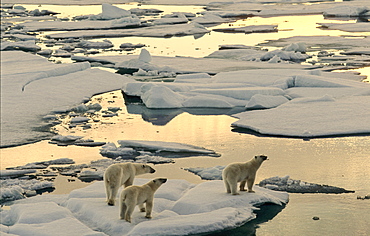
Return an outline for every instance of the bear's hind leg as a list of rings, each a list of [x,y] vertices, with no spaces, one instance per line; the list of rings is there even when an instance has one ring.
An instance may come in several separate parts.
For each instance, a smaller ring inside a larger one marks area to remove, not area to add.
[[[112,193],[111,188],[108,181],[105,180],[104,183],[105,181],[106,196],[106,201],[108,204],[109,205],[110,205],[110,201],[109,201],[111,198]]]
[[[231,194],[234,195],[239,195],[239,193],[237,191],[237,181],[229,181],[231,190]]]
[[[224,178],[224,183],[227,193],[231,193],[230,185],[229,184],[227,180],[225,179]]]
[[[139,204],[140,213],[141,212],[145,212],[146,210],[144,206],[144,204]]]
[[[120,213],[120,219],[125,219],[126,211],[127,213],[127,207],[125,203],[126,202],[121,202]]]
[[[240,188],[239,186],[240,190],[241,191],[246,191],[245,187],[246,181],[245,179],[244,182],[243,180],[240,184]]]
[[[131,217],[135,207],[137,204],[136,200],[132,199],[126,199],[125,203],[127,207],[127,208],[126,212],[125,217],[124,219],[129,222],[131,223]]]
[[[109,197],[107,202],[109,203],[107,204],[113,206],[115,204],[115,200],[119,187],[116,183],[116,185],[112,184],[111,183],[109,187],[110,189],[110,197]]]

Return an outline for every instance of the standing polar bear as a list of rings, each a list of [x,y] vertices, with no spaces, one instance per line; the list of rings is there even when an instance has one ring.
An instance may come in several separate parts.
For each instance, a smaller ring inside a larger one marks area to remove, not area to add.
[[[119,201],[120,205],[120,218],[125,220],[131,223],[131,216],[133,212],[136,205],[140,205],[139,206],[141,212],[146,212],[146,218],[151,218],[151,214],[153,205],[154,195],[155,191],[163,184],[168,180],[165,178],[159,178],[152,180],[145,184],[141,186],[131,186],[126,188],[122,190]],[[144,208],[144,203],[146,204]]]
[[[247,182],[248,192],[255,192],[252,190],[255,179],[256,173],[263,161],[268,160],[266,155],[258,155],[251,159],[250,161],[242,163],[231,163],[223,170],[222,175],[223,179],[227,192],[234,195],[238,195],[237,188],[237,183],[240,182],[240,191],[246,191],[244,187]]]
[[[119,188],[123,185],[126,187],[131,186],[133,183],[135,176],[147,173],[153,173],[156,171],[148,165],[144,164],[134,163],[118,163],[112,165],[107,168],[104,174],[104,181],[106,190],[107,200],[108,205],[114,205],[116,196]]]

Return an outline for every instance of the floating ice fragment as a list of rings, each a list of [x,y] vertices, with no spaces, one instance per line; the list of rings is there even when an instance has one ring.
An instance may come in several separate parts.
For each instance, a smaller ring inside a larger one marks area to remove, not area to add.
[[[149,51],[145,50],[147,49],[142,49],[139,56],[139,60],[147,63],[150,63],[152,59],[150,54]]]
[[[304,181],[298,180],[293,180],[288,177],[290,176],[281,177],[275,176],[277,177],[266,178],[268,179],[263,180],[258,184],[259,186],[264,187],[278,191],[286,191],[292,193],[336,193],[334,194],[343,193],[353,193],[354,191],[347,190],[343,188],[336,187],[327,185],[321,185],[312,183],[308,183]]]
[[[251,98],[246,107],[248,109],[260,109],[273,108],[285,103],[289,101],[285,96],[274,96],[268,95],[256,94]]]
[[[90,118],[84,117],[73,117],[70,122],[73,123],[82,123],[87,122],[91,119]]]
[[[349,17],[360,16],[370,11],[370,8],[365,6],[360,7],[358,6],[352,6],[347,5],[343,6],[337,6],[327,9],[323,12],[323,15],[327,17]]]

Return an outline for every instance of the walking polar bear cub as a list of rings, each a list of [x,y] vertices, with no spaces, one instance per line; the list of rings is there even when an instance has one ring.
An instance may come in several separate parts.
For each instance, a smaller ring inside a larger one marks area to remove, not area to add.
[[[238,195],[237,188],[237,183],[240,182],[240,191],[245,191],[245,184],[247,184],[248,192],[255,192],[252,190],[255,179],[256,173],[259,168],[263,162],[263,161],[268,160],[266,155],[258,155],[251,159],[250,161],[242,163],[231,163],[223,170],[222,175],[223,179],[227,192],[234,195]]]
[[[118,163],[112,165],[107,168],[104,174],[104,181],[106,190],[107,200],[108,205],[114,205],[116,196],[119,189],[123,184],[125,187],[132,186],[135,176],[147,173],[153,173],[156,171],[148,165],[144,164],[134,163]]]
[[[125,220],[131,223],[131,216],[133,212],[136,205],[140,205],[139,206],[141,212],[146,212],[146,218],[151,218],[151,214],[153,205],[154,195],[155,191],[163,184],[168,180],[165,178],[159,178],[152,180],[145,184],[141,186],[131,186],[123,189],[120,195],[119,201],[120,205],[120,218]],[[144,208],[144,203],[146,204]]]

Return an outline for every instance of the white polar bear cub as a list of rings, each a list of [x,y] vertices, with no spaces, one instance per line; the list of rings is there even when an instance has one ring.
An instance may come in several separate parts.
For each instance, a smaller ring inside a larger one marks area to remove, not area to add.
[[[240,191],[247,191],[244,189],[246,182],[247,184],[248,192],[255,192],[252,190],[255,179],[256,173],[263,161],[268,160],[266,155],[258,155],[253,158],[249,161],[244,163],[231,163],[223,170],[222,175],[223,179],[227,192],[234,195],[238,195],[237,190],[237,183],[240,182]]]
[[[165,178],[159,178],[152,180],[145,184],[141,186],[131,186],[126,188],[122,190],[119,201],[120,205],[120,219],[123,219],[131,223],[131,216],[133,212],[136,205],[140,205],[139,206],[141,212],[146,212],[146,218],[151,218],[151,214],[153,205],[154,195],[155,191],[163,184],[168,180]],[[146,204],[144,208],[144,203]]]
[[[135,176],[147,173],[153,173],[156,171],[148,165],[144,164],[134,163],[117,163],[112,165],[107,168],[104,174],[104,181],[106,190],[107,200],[108,205],[114,205],[116,196],[119,188],[123,185],[126,187],[131,186],[133,183]]]

